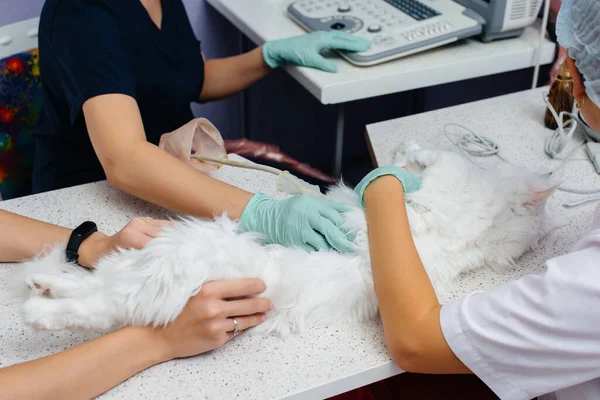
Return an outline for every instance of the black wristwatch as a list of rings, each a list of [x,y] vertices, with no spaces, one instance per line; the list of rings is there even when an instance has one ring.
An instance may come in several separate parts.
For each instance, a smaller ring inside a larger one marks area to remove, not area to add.
[[[79,257],[78,251],[81,244],[85,240],[94,233],[97,232],[97,227],[95,223],[90,221],[86,221],[79,226],[75,229],[73,231],[69,239],[66,249],[66,258],[69,263],[78,263]]]

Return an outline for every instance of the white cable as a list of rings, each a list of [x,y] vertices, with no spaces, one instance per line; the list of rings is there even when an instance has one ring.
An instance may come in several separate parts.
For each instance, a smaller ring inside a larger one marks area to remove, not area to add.
[[[479,157],[496,156],[505,162],[514,165],[506,159],[500,155],[500,150],[499,145],[489,138],[479,135],[462,125],[454,123],[449,123],[444,126],[444,133],[448,140],[456,146],[463,154],[466,153],[472,156]],[[542,175],[548,177],[559,170],[570,161],[570,159],[581,146],[584,143],[580,143],[563,159],[559,166]],[[447,130],[448,126],[455,126],[469,133],[460,136],[456,142],[451,139]],[[552,159],[559,153],[563,150],[566,140],[564,144],[564,134],[560,138],[560,151],[555,151],[555,156],[551,156],[546,152]],[[548,147],[554,148],[556,144],[559,140],[551,137],[546,146],[546,151]],[[467,159],[473,163],[468,157]]]
[[[544,177],[548,177],[556,172],[566,165],[567,163],[571,161],[575,161],[576,160],[571,160],[571,158],[579,148],[583,146],[583,143],[580,143],[580,144],[573,148],[571,152],[565,157],[559,165],[559,166],[543,175]],[[588,161],[590,160],[586,160],[584,161]]]
[[[583,189],[571,188],[560,186],[557,190],[568,193],[579,194],[593,194],[600,193],[600,189]]]
[[[548,93],[542,93],[543,99],[558,125],[558,128],[553,133],[547,141],[544,148],[545,153],[551,158],[556,158],[564,149],[571,140],[577,128],[577,121],[576,116],[569,112],[562,111],[559,115],[548,99]],[[572,118],[564,123],[564,117],[568,115]],[[576,146],[576,148],[585,143],[585,139]],[[570,128],[566,134],[564,130],[566,128]],[[566,159],[568,159],[573,153],[572,151]]]
[[[258,170],[276,175],[280,175],[283,171],[276,168],[259,164],[251,163],[240,162],[232,160],[226,159],[219,159],[206,156],[202,156],[194,154],[190,156],[201,161],[219,164],[248,169]]]
[[[479,135],[462,125],[455,123],[449,123],[444,126],[444,134],[449,141],[456,146],[466,159],[476,166],[481,167],[468,157],[466,155],[478,157],[496,156],[505,162],[514,165],[500,155],[499,145],[489,138]],[[600,189],[583,189],[569,188],[562,186],[557,190],[569,193],[595,195],[575,202],[563,204],[564,207],[569,208],[578,206],[594,200],[600,200]],[[564,167],[568,162],[573,161],[571,158],[575,153],[585,142],[582,142],[575,146],[556,168],[542,175],[548,177]],[[452,140],[447,129],[450,126],[455,126],[468,132],[460,136],[457,141]],[[565,137],[569,138],[573,135],[565,135],[563,131],[559,140],[551,137],[546,144],[546,150],[550,147],[556,150],[555,144],[565,139]],[[555,151],[555,156],[553,157],[546,151],[549,157],[553,158],[564,149],[565,141],[559,151]],[[557,117],[555,111],[549,106],[554,116]]]
[[[216,158],[194,154],[191,157],[201,161],[248,169],[257,170],[277,175],[276,184],[277,191],[292,195],[303,194],[312,196],[318,198],[323,198],[324,196],[320,191],[319,186],[310,184],[287,171],[283,171],[276,168],[255,163],[242,162],[226,159]]]
[[[547,93],[543,93],[543,97],[546,104],[558,125],[558,127],[547,141],[544,150],[549,157],[554,159],[563,151],[567,144],[571,141],[577,127],[577,117],[571,113],[565,112],[557,114],[554,108],[547,98]],[[579,142],[563,160],[559,166],[543,175],[548,177],[559,170],[567,164],[576,151],[585,144],[585,140]],[[576,194],[588,194],[592,195],[600,193],[600,189],[581,189],[565,187],[561,185],[558,190],[564,192]],[[592,201],[593,196],[584,201],[577,201],[573,203],[564,204],[565,207],[574,207]],[[568,115],[572,118],[564,123],[564,115]],[[564,129],[568,127],[569,131],[565,134]]]
[[[505,161],[506,161],[499,153],[500,150],[498,145],[492,140],[486,137],[479,135],[462,125],[455,123],[449,123],[444,126],[444,134],[448,139],[452,143],[459,148],[460,151],[476,157],[483,157],[496,156]],[[464,130],[468,133],[467,134],[461,135],[456,142],[451,139],[447,128],[450,126],[454,126]]]
[[[545,0],[544,10],[542,23],[539,41],[537,50],[536,59],[536,63],[534,68],[534,72],[532,84],[532,89],[535,89],[537,86],[537,84],[541,62],[541,56],[542,48],[546,34],[548,22],[550,7],[550,0]]]
[[[576,127],[576,122],[572,119],[563,124],[562,128],[559,126],[548,139],[544,147],[544,150],[547,156],[554,159],[564,150],[566,146],[571,140],[575,130],[573,127]],[[563,130],[566,127],[571,129],[565,134]],[[577,147],[584,144],[585,140],[581,142],[579,142]],[[561,114],[561,121],[562,119],[562,113]]]
[[[574,201],[570,203],[563,204],[563,207],[568,208],[572,208],[590,202],[600,200],[600,193],[596,192],[597,193],[593,195],[579,200]]]

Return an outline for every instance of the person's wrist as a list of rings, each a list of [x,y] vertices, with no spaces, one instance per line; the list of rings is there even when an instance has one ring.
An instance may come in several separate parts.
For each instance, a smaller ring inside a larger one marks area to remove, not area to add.
[[[127,326],[118,330],[114,334],[119,335],[122,341],[127,347],[129,353],[135,354],[135,358],[138,365],[139,370],[145,369],[157,364],[173,359],[173,350],[166,338],[162,336],[163,329],[159,328],[155,329],[151,327]],[[122,361],[127,362],[127,358]]]
[[[266,65],[272,69],[278,68],[279,64],[276,58],[272,53],[272,47],[274,43],[273,41],[269,41],[265,43],[264,43],[262,47],[261,48],[261,52],[263,60]]]
[[[273,69],[273,67],[272,67],[267,63],[266,58],[264,51],[264,45],[260,47],[256,50],[259,52],[260,62],[260,68],[262,69],[269,70],[269,71]]]
[[[392,175],[383,175],[376,178],[367,185],[364,191],[363,200],[366,204],[369,198],[377,197],[382,194],[384,194],[392,190],[399,190],[399,194],[404,195],[404,189],[401,181],[396,177]]]
[[[272,201],[272,199],[261,192],[258,192],[252,196],[244,208],[240,216],[240,226],[243,231],[256,231],[257,229],[256,225],[258,224],[259,220],[258,216],[261,212],[261,208],[268,202]]]
[[[78,263],[82,266],[89,268],[91,268],[93,265],[99,258],[110,250],[110,237],[100,232],[95,232],[81,243],[78,252],[79,256]]]
[[[143,347],[147,352],[146,356],[155,364],[172,360],[172,359],[176,358],[175,355],[173,346],[171,345],[166,328],[137,327],[140,331],[139,333],[140,337],[145,344]]]

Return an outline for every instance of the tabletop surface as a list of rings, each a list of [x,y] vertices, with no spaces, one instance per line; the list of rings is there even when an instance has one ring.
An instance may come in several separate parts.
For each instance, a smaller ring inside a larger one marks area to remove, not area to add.
[[[193,358],[168,362],[146,370],[105,394],[106,399],[128,398],[261,399],[311,399],[328,397],[401,372],[391,361],[385,346],[383,333],[379,320],[362,324],[333,326],[310,329],[300,335],[287,338],[240,336],[219,350]],[[560,162],[547,159],[542,150],[543,143],[550,133],[541,123],[544,109],[540,89],[487,100],[380,123],[368,126],[368,137],[378,163],[382,165],[390,162],[395,148],[405,138],[416,138],[423,147],[430,146],[456,150],[442,134],[442,127],[449,122],[459,123],[498,141],[505,157],[514,163],[531,167],[554,167]],[[101,229],[110,233],[119,229],[135,216],[165,217],[165,211],[112,189],[104,182],[100,182],[0,203],[0,208],[43,220],[72,227],[87,219],[96,220]],[[482,270],[460,277],[451,295],[439,300],[446,302],[472,291],[489,289],[509,280],[542,270],[544,260],[567,252],[588,226],[595,207],[593,203],[571,209],[564,209],[560,204],[579,197],[558,192],[549,199],[548,211],[563,217],[564,224],[543,239],[538,250],[524,255],[513,269],[501,274],[490,270]],[[33,332],[21,323],[18,306],[9,294],[6,283],[11,270],[19,265],[0,265],[0,341],[0,367],[60,351],[99,335],[64,332]],[[264,173],[226,167],[217,173],[218,178],[251,191],[259,190],[274,196],[274,178]],[[558,174],[572,187],[600,187],[600,178],[582,152]],[[492,163],[491,158],[475,162]]]
[[[336,104],[473,78],[531,67],[535,64],[539,35],[539,28],[533,26],[527,28],[521,37],[493,42],[485,44],[475,38],[371,67],[357,67],[345,61],[338,56],[333,56],[338,67],[338,72],[333,74],[302,67],[288,66],[284,67],[290,74],[323,104]],[[205,0],[255,43],[262,45],[265,41],[307,33],[286,15],[287,6],[294,0]],[[553,60],[555,45],[546,39],[543,44],[541,58],[542,64],[550,64]]]

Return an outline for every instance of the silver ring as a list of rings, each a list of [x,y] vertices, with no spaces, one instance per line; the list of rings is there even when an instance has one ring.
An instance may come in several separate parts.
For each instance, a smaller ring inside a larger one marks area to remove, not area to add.
[[[234,318],[232,318],[232,323],[233,321],[234,327],[233,334],[232,334],[234,338],[239,335],[238,330],[239,328],[237,320]]]

